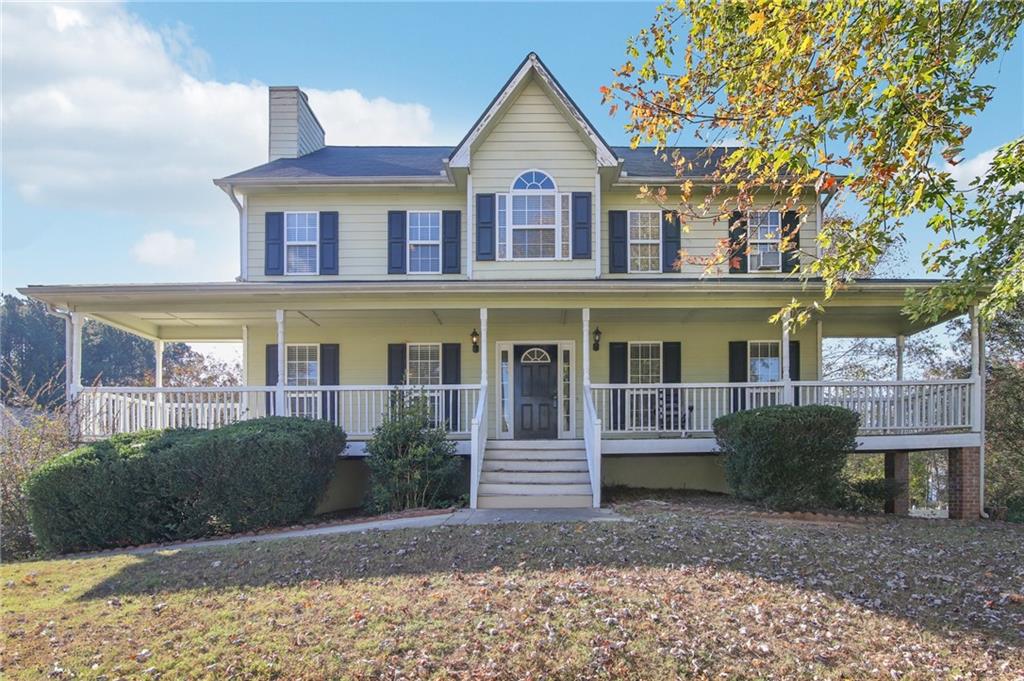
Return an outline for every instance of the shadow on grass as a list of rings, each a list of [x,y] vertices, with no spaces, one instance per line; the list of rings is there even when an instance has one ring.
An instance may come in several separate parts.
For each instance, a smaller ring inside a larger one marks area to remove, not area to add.
[[[797,523],[707,514],[707,505],[667,505],[663,503],[634,508],[635,522],[455,526],[315,537],[145,555],[84,593],[82,600],[188,591],[215,592],[250,588],[296,586],[308,581],[330,584],[395,577],[483,573],[500,566],[504,571],[549,573],[588,568],[669,570],[703,568],[734,572],[780,587],[823,594],[942,633],[959,630],[1018,647],[1024,643],[1024,605],[1007,595],[1020,592],[1021,567],[1024,563],[1024,528],[996,525],[956,525],[944,522],[900,521],[872,525]],[[402,588],[391,581],[386,588]]]

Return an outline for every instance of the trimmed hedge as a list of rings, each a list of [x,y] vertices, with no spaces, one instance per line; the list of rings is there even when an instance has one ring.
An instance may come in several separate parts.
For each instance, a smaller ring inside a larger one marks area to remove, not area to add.
[[[764,503],[771,507],[783,510],[809,509],[842,505],[847,489],[843,474],[847,454],[855,449],[859,418],[855,412],[839,407],[815,405],[799,406],[780,405],[739,412],[720,417],[714,421],[714,431],[720,449],[724,455],[726,478],[735,495],[741,498]]]
[[[31,524],[41,546],[49,552],[63,552],[195,538],[289,523],[312,515],[333,474],[337,457],[347,444],[344,432],[328,422],[295,418],[269,417],[207,431],[190,429],[145,432],[117,436],[81,447],[42,466],[25,483]]]

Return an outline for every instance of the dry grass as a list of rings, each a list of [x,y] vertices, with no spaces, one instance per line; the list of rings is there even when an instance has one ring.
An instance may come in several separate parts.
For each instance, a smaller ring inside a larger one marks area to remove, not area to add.
[[[1024,528],[994,524],[965,525],[909,520],[867,525],[782,522],[709,512],[702,502],[686,499],[626,505],[634,523],[468,526],[323,537],[141,556],[109,556],[17,564],[3,567],[4,677],[153,678],[557,678],[794,677],[1021,678],[1024,668]]]

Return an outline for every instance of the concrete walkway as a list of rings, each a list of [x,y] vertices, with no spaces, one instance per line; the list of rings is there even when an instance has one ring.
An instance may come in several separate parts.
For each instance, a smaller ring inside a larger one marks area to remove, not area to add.
[[[241,544],[275,541],[296,538],[413,528],[424,528],[444,526],[520,523],[628,522],[629,518],[617,514],[610,509],[461,509],[453,512],[424,516],[341,524],[337,525],[217,539],[200,540],[148,547],[128,548],[91,554],[77,554],[68,558],[83,558],[124,554],[129,555],[145,555],[159,552],[209,548]]]

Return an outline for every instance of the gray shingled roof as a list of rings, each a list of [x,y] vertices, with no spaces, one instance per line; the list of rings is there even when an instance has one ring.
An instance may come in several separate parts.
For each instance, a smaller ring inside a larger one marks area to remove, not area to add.
[[[227,182],[242,180],[280,180],[373,177],[428,177],[441,176],[444,172],[444,161],[455,148],[447,146],[328,146],[295,159],[280,159],[222,178]],[[611,147],[618,157],[624,159],[623,170],[630,177],[673,177],[675,174],[671,164],[672,152],[675,148],[695,165],[689,175],[697,177],[709,175],[726,149],[716,149],[709,157],[705,147],[670,147],[656,154],[651,147],[632,148],[623,146]]]

